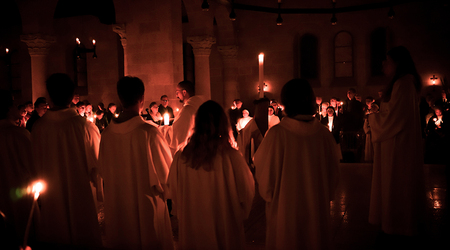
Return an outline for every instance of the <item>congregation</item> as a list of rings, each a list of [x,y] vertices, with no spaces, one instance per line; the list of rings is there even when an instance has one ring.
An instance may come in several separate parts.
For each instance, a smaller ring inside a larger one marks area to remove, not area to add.
[[[36,179],[45,181],[46,189],[40,197],[34,235],[37,246],[60,249],[68,246],[116,249],[174,249],[169,212],[179,219],[179,249],[244,249],[245,245],[243,222],[249,215],[256,191],[266,202],[267,235],[265,249],[333,249],[329,222],[330,206],[339,178],[338,163],[345,159],[345,148],[363,132],[365,140],[365,161],[374,161],[374,171],[369,222],[381,226],[382,232],[391,235],[415,236],[421,220],[418,196],[421,192],[420,169],[423,165],[420,153],[408,158],[405,152],[423,152],[420,135],[425,136],[427,147],[437,149],[446,138],[445,118],[449,105],[444,91],[441,100],[427,100],[419,112],[418,94],[420,81],[409,53],[401,46],[388,52],[386,71],[392,80],[378,99],[367,97],[364,104],[354,88],[350,88],[344,101],[334,97],[327,102],[316,96],[308,81],[294,78],[283,86],[279,101],[266,99],[255,100],[253,116],[238,98],[227,112],[217,103],[195,94],[194,84],[188,80],[177,83],[175,95],[184,106],[174,114],[167,95],[161,95],[159,106],[155,101],[144,109],[144,84],[140,78],[127,76],[119,80],[116,87],[122,110],[118,112],[118,105],[110,103],[106,109],[101,102],[95,108],[87,101],[80,101],[73,82],[67,74],[53,74],[45,81],[50,101],[39,97],[32,108],[31,102],[15,107],[11,93],[2,92],[0,135],[5,144],[0,152],[8,181],[2,187],[2,214],[9,215],[8,241],[14,247],[24,236],[24,220],[29,212],[22,203],[10,202],[10,188],[23,186]],[[400,181],[395,188],[385,186],[383,167],[395,169],[399,166],[408,170],[392,173],[392,178]],[[99,202],[104,206],[105,226],[102,238],[97,216]],[[434,153],[425,152],[425,159],[440,160]],[[389,199],[403,196],[402,205]],[[22,199],[27,205],[35,201]],[[411,110],[401,110],[410,104]],[[409,66],[403,69],[405,60]],[[395,150],[398,155],[389,154]]]

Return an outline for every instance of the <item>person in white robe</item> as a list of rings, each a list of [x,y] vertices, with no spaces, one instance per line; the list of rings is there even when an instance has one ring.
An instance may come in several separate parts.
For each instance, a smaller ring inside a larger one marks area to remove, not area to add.
[[[381,226],[381,230],[386,234],[393,235],[414,236],[418,234],[423,218],[423,211],[425,203],[423,156],[419,107],[421,81],[410,55],[406,48],[400,46],[390,50],[384,65],[385,74],[391,79],[386,91],[383,95],[384,99],[380,106],[380,112],[376,114],[370,114],[368,119],[371,130],[374,149],[374,158],[369,217],[369,222]]]
[[[279,117],[274,114],[274,108],[271,106],[269,106],[268,109],[268,129],[269,129],[275,125],[279,123],[280,123],[280,121]]]
[[[173,206],[173,214],[178,218],[179,230],[179,249],[228,249],[233,250],[245,248],[244,220],[249,216],[254,195],[254,180],[249,168],[243,158],[237,150],[233,149],[230,143],[230,127],[227,116],[221,106],[213,101],[208,101],[199,107],[195,122],[195,131],[186,147],[178,151],[171,166],[168,183]]]
[[[124,77],[117,84],[118,94],[124,108],[123,113],[117,118],[113,118],[111,123],[102,134],[99,157],[100,171],[104,181],[104,210],[106,247],[113,249],[173,249],[172,233],[168,209],[165,200],[166,184],[172,159],[170,150],[158,128],[144,121],[140,114],[144,104],[144,85],[140,79],[135,77]]]
[[[67,245],[89,247],[98,247],[102,245],[96,207],[90,183],[97,185],[97,162],[100,134],[95,124],[78,115],[76,111],[69,106],[74,94],[75,85],[68,75],[58,73],[50,76],[46,83],[48,93],[53,103],[54,107],[46,112],[35,124],[31,133],[34,162],[39,178],[46,183],[45,192],[40,195],[40,220],[38,234],[40,241],[61,245]]]
[[[277,125],[273,126],[266,135],[254,156],[255,175],[261,197],[266,201],[266,218],[267,224],[265,249],[332,249],[330,214],[330,202],[334,196],[338,178],[338,158],[335,140],[330,132],[314,116],[316,111],[314,93],[307,80],[295,79],[285,84],[281,93],[281,101],[285,107],[286,117]]]
[[[31,209],[33,200],[32,195],[21,192],[30,185],[36,176],[32,168],[31,147],[31,140],[29,131],[22,127],[18,127],[15,122],[20,116],[17,106],[13,105],[13,97],[8,91],[0,91],[0,175],[0,208],[1,216],[0,221],[5,221],[4,227],[0,229],[0,238],[1,246],[7,249],[16,249],[22,244],[28,217]]]
[[[183,103],[183,106],[178,114],[175,118],[172,126],[168,127],[168,131],[166,137],[170,147],[173,156],[177,150],[185,146],[188,139],[192,133],[192,131],[194,124],[195,113],[196,113],[199,106],[204,102],[204,98],[200,96],[195,96],[195,91],[194,84],[189,81],[182,81],[177,85],[176,90],[176,95],[179,100]]]
[[[236,128],[238,132],[242,130],[248,123],[249,121],[253,119],[253,118],[249,116],[249,111],[246,109],[245,108],[242,112],[243,117],[238,119],[237,121]]]

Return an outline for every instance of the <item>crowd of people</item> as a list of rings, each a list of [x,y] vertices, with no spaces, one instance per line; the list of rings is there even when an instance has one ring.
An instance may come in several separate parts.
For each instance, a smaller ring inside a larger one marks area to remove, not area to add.
[[[104,246],[111,249],[174,249],[169,212],[179,219],[179,249],[245,249],[244,221],[249,215],[256,190],[266,202],[266,249],[332,249],[329,208],[339,179],[338,162],[342,157],[338,146],[344,132],[365,131],[373,167],[369,222],[380,226],[384,235],[416,236],[421,224],[423,181],[422,132],[439,141],[445,133],[444,117],[448,107],[444,91],[441,107],[431,105],[435,114],[429,118],[426,130],[422,129],[419,103],[420,79],[408,51],[403,47],[397,47],[388,52],[385,73],[391,80],[379,100],[368,97],[363,105],[355,90],[350,88],[344,101],[333,97],[327,102],[316,96],[306,79],[293,79],[283,86],[279,103],[275,100],[262,99],[255,101],[253,118],[238,98],[227,112],[217,103],[195,94],[194,84],[189,81],[179,82],[174,92],[183,106],[175,116],[166,94],[160,97],[160,105],[154,102],[144,109],[144,84],[139,78],[126,76],[117,82],[117,92],[123,109],[119,114],[113,102],[105,109],[103,103],[98,103],[96,112],[88,101],[80,101],[73,82],[67,74],[53,74],[45,81],[51,106],[44,97],[35,101],[33,111],[30,103],[16,107],[11,93],[1,92],[0,118],[1,158],[1,212],[5,228],[0,235],[14,247],[24,236],[24,218],[28,218],[30,199],[19,197],[20,192],[11,192],[38,179],[45,182],[45,189],[40,197],[34,234],[37,242],[48,247],[63,248],[69,246],[97,248]],[[104,207],[104,235],[103,242],[97,216],[100,202]]]

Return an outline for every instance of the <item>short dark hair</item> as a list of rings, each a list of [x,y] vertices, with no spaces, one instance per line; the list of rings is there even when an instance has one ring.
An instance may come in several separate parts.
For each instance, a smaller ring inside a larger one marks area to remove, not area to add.
[[[75,84],[67,74],[60,73],[56,73],[51,75],[46,82],[46,86],[49,96],[55,106],[66,106],[70,104],[73,98],[75,90]]]
[[[285,111],[288,117],[292,117],[300,114],[305,115],[314,115],[316,112],[316,100],[314,92],[307,80],[303,79],[292,79],[284,85],[281,91],[281,102],[285,107]]]
[[[178,87],[186,91],[190,96],[194,96],[195,94],[195,88],[194,83],[190,82],[192,81],[185,80],[178,83]]]
[[[96,111],[96,115],[98,116],[99,115],[104,114],[104,111],[99,109],[99,110]]]
[[[111,108],[112,106],[116,106],[116,104],[114,103],[109,103],[107,109]]]
[[[164,98],[168,98],[168,96],[166,95],[162,95],[160,99],[161,100]]]
[[[142,80],[136,77],[126,76],[119,80],[117,84],[117,92],[120,100],[124,108],[127,108],[134,105],[138,103],[139,99],[143,97],[145,90],[144,84],[143,84]]]
[[[34,108],[36,108],[41,104],[47,104],[47,101],[45,97],[38,97],[35,102],[34,104]]]
[[[76,104],[77,109],[78,108],[82,106],[86,106],[86,104],[84,102],[80,101]]]
[[[354,88],[349,88],[348,91],[352,92],[350,93],[355,93],[356,95],[356,89]]]

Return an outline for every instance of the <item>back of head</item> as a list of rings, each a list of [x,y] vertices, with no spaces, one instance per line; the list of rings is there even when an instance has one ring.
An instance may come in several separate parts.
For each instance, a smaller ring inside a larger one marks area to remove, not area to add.
[[[190,82],[192,81],[185,80],[178,83],[178,87],[182,89],[186,90],[186,91],[189,95],[190,96],[194,96],[195,94],[195,88],[194,83]]]
[[[229,134],[230,130],[228,118],[223,109],[219,104],[211,100],[202,104],[199,108],[196,114],[194,132],[189,141],[182,154],[189,166],[197,170],[201,166],[206,170],[212,170],[212,161],[217,153],[219,148],[223,149],[228,147],[231,148],[229,141]]]
[[[46,87],[50,98],[55,106],[66,106],[70,104],[73,98],[75,89],[75,84],[67,74],[57,73],[52,75],[47,79],[46,83]]]
[[[307,80],[303,79],[293,79],[286,83],[283,87],[281,91],[281,101],[285,108],[285,112],[288,117],[293,117],[297,115],[314,115],[316,110],[315,103],[316,105],[316,100],[315,95],[310,85]]]
[[[126,76],[119,80],[117,84],[117,92],[120,100],[124,108],[128,108],[138,103],[141,98],[143,97],[145,90],[144,84],[143,84],[142,80],[136,77],[134,77]]]

